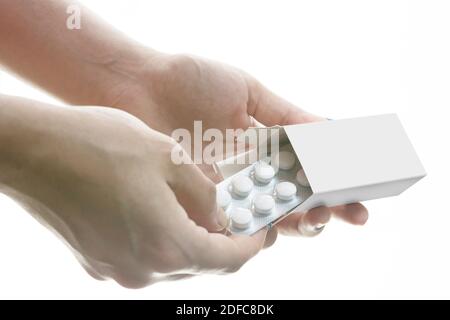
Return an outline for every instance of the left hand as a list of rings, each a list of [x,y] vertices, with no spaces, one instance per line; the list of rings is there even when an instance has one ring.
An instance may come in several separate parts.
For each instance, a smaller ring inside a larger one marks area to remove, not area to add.
[[[306,112],[274,94],[251,76],[240,70],[220,63],[185,55],[152,54],[133,84],[128,83],[114,96],[107,101],[107,105],[123,109],[140,118],[151,127],[169,135],[177,128],[192,130],[194,120],[203,120],[203,129],[212,128],[223,130],[230,128],[246,128],[255,125],[255,120],[267,126],[296,124],[324,120],[324,118]],[[306,213],[295,212],[276,226],[282,234],[312,236],[318,234],[333,215],[353,225],[363,225],[368,219],[367,209],[359,203],[330,208],[322,207],[313,209]],[[215,182],[221,181],[210,166],[201,165],[201,169]],[[276,240],[276,229],[268,235],[267,246]]]

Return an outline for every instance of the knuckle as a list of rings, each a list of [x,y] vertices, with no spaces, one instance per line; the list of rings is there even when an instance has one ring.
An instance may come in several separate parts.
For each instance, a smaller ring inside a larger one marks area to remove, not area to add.
[[[165,247],[161,247],[157,254],[154,255],[150,262],[149,266],[152,271],[163,274],[171,273],[182,269],[186,267],[186,262],[184,256],[179,249],[175,249],[172,247],[167,246]]]
[[[207,181],[205,187],[205,191],[206,195],[211,202],[215,204],[216,200],[216,193],[217,191],[216,186],[212,181],[208,180]]]
[[[247,261],[247,260],[244,256],[240,255],[230,264],[229,264],[225,270],[225,272],[229,274],[238,272],[243,266]]]
[[[183,247],[186,245],[186,241],[181,241],[178,234],[173,230],[162,225],[158,230],[154,230],[152,237],[140,245],[135,247],[133,251],[133,265],[139,270],[144,270],[155,276],[158,274],[166,274],[185,269],[190,264],[188,247]]]
[[[176,140],[171,137],[164,137],[164,139],[161,144],[160,148],[160,152],[166,156],[166,155],[170,155],[174,152],[179,151],[181,152],[182,151],[182,147],[178,144]]]
[[[91,277],[96,280],[101,281],[105,280],[102,274],[94,269],[90,267],[85,266],[83,267],[87,274]]]
[[[192,161],[189,155],[180,143],[171,138],[171,139],[162,149],[162,153],[165,158],[168,162],[171,168],[180,168],[187,164],[192,164]]]
[[[244,262],[237,262],[230,265],[225,269],[225,273],[230,274],[238,272],[241,269],[244,264]]]
[[[183,72],[192,68],[195,67],[196,63],[194,58],[188,55],[184,54],[174,54],[169,58],[167,63],[167,67],[169,71],[176,74],[176,73]]]
[[[115,281],[121,286],[130,289],[138,289],[146,287],[152,283],[152,277],[150,274],[146,275],[135,271],[131,272],[128,270],[118,270],[112,277],[114,281]]]
[[[167,141],[164,141],[160,147],[159,152],[159,156],[161,157],[162,163],[166,172],[170,174],[178,175],[185,164],[189,162],[189,157],[186,152],[181,145],[171,138],[167,139]]]

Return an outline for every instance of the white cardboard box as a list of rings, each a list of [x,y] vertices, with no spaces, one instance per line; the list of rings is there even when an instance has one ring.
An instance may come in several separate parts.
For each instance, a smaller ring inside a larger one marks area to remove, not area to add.
[[[393,114],[382,115],[342,120],[336,120],[279,127],[280,145],[287,143],[291,144],[302,166],[311,185],[312,195],[297,207],[295,211],[306,211],[319,206],[333,206],[398,195],[427,175],[397,115]],[[243,169],[242,165],[230,165],[230,159],[215,164],[225,179]],[[248,130],[268,130],[274,128],[251,128]],[[261,140],[260,145],[269,142]]]

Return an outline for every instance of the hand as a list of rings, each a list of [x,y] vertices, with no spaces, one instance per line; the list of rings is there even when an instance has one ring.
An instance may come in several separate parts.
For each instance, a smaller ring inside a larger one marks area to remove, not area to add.
[[[194,165],[174,165],[169,156],[175,144],[171,138],[150,129],[141,121],[123,111],[97,107],[75,108],[43,108],[30,115],[32,107],[20,108],[27,103],[21,102],[7,109],[14,112],[10,119],[21,119],[19,123],[14,123],[8,128],[8,117],[2,111],[2,105],[13,104],[9,98],[0,97],[0,115],[4,121],[5,134],[0,136],[0,147],[11,129],[36,125],[25,135],[15,131],[13,138],[22,136],[24,143],[16,140],[5,145],[25,147],[18,150],[11,150],[11,156],[1,156],[0,191],[10,195],[29,209],[38,219],[62,237],[88,272],[97,279],[112,278],[125,287],[140,287],[162,280],[168,280],[205,272],[224,273],[236,271],[263,246],[266,231],[262,231],[254,236],[228,237],[218,233],[209,233],[199,225],[204,225],[211,230],[219,228],[220,223],[216,220],[215,185]]]
[[[203,120],[203,128],[216,128],[220,129],[233,128],[245,129],[256,124],[255,120],[267,126],[293,124],[324,120],[324,118],[305,112],[269,91],[260,83],[245,72],[223,64],[191,56],[155,54],[153,52],[148,55],[148,62],[137,77],[136,83],[127,83],[118,94],[110,98],[108,104],[124,109],[138,116],[154,128],[167,134],[178,128],[192,129],[194,120]],[[367,209],[359,203],[331,208],[316,208],[307,213],[294,213],[277,225],[283,234],[298,235],[316,235],[333,215],[353,224],[360,225],[364,224],[368,217]],[[203,171],[216,183],[218,178],[209,166],[202,166]],[[276,235],[272,230],[267,242],[274,242]]]

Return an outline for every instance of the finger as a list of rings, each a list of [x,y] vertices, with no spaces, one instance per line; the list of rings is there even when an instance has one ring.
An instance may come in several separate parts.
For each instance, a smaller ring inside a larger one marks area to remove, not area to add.
[[[367,208],[360,203],[356,203],[352,204],[344,205],[331,208],[331,209],[335,216],[351,224],[356,225],[364,225],[367,221],[369,216]]]
[[[171,281],[176,281],[183,280],[195,277],[197,275],[184,273],[179,273],[179,274],[159,275],[153,276],[152,283],[153,284],[160,282]]]
[[[265,249],[270,247],[275,243],[278,236],[278,230],[276,226],[274,226],[268,231],[263,248]]]
[[[306,213],[293,213],[283,220],[278,223],[277,225],[279,232],[285,235],[296,236],[305,236],[309,237],[317,235],[321,232],[323,228],[329,221],[331,217],[332,213],[330,209],[326,207],[319,207],[311,210]]]
[[[149,273],[145,274],[144,273],[136,272],[131,273],[121,271],[123,272],[116,272],[110,277],[120,285],[125,288],[130,289],[140,289],[148,286],[153,283],[153,279]]]
[[[84,263],[81,263],[82,266],[85,271],[93,278],[97,280],[102,281],[106,280],[105,278],[92,267]]]
[[[192,256],[190,261],[196,261],[200,272],[226,273],[235,272],[241,268],[244,264],[258,253],[264,246],[267,233],[267,229],[264,229],[251,236],[235,235],[227,236],[220,234],[208,233],[203,229],[199,229],[194,230],[189,238],[191,252]]]
[[[249,93],[248,114],[253,117],[259,122],[267,126],[281,125],[285,125],[321,121],[325,120],[325,118],[311,114],[299,108],[282,98],[273,93],[253,78],[248,79]]]
[[[177,202],[174,194],[169,192],[164,192],[164,210],[171,213],[170,217],[167,221],[165,228],[166,232],[171,235],[171,241],[175,246],[177,253],[172,252],[172,258],[168,266],[164,267],[167,272],[172,274],[178,271],[185,271],[182,273],[197,274],[205,272],[224,273],[237,271],[243,264],[259,252],[263,247],[267,232],[266,228],[258,232],[252,236],[228,236],[218,233],[210,233],[204,228],[198,226],[190,219],[182,206]]]
[[[152,279],[151,274],[146,271],[142,271],[139,266],[133,263],[132,259],[122,261],[122,262],[115,261],[114,263],[97,262],[91,258],[87,258],[83,266],[87,272],[93,276],[97,276],[101,278],[97,280],[107,280],[111,279],[118,283],[121,287],[132,289],[139,289],[147,286],[152,283]]]
[[[94,265],[91,261],[92,260],[84,256],[77,250],[73,247],[69,247],[77,260],[82,267],[86,272],[89,275],[93,278],[97,280],[102,281],[106,280],[106,277],[102,274],[100,270],[96,269]]]
[[[170,169],[173,171],[168,182],[176,196],[178,201],[194,222],[210,231],[218,231],[222,229],[226,226],[228,218],[223,211],[217,207],[216,194],[216,188],[214,183],[206,176],[202,172],[195,164],[182,164],[180,165],[175,165]]]
[[[216,170],[215,170],[213,165],[207,164],[199,164],[197,165],[204,174],[213,182],[217,184],[218,183],[224,180],[221,174]]]

